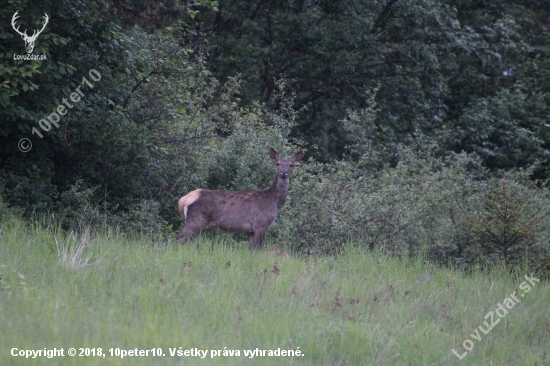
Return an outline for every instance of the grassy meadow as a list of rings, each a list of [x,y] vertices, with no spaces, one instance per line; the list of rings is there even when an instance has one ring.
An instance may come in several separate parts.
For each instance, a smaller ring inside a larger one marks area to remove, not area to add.
[[[432,266],[423,260],[401,261],[379,253],[349,248],[338,257],[296,257],[277,247],[277,243],[268,240],[265,251],[249,254],[247,242],[235,242],[222,235],[204,238],[192,245],[182,246],[160,239],[133,240],[113,231],[96,233],[84,230],[77,234],[6,218],[0,225],[0,365],[9,365],[305,365],[550,365],[550,338],[549,285],[542,281],[533,286],[487,335],[479,331],[480,341],[469,336],[486,320],[485,315],[516,290],[519,295],[524,274],[510,275],[506,270],[497,270],[488,275],[480,271],[469,274]],[[64,348],[65,357],[29,359],[11,356],[12,347],[20,350]],[[124,350],[161,348],[165,356],[119,357],[109,355],[110,348]],[[300,350],[303,356],[244,356],[244,350]],[[70,348],[100,348],[106,356],[70,357],[66,352]],[[195,349],[208,350],[206,357],[169,355],[171,351]],[[464,354],[463,343],[469,338],[474,347],[460,360],[451,350]],[[211,350],[225,350],[235,355],[211,357]]]

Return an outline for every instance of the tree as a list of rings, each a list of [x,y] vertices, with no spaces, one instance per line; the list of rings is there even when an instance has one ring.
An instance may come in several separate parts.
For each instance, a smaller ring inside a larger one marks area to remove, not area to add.
[[[421,134],[443,143],[443,149],[454,151],[475,151],[483,157],[487,165],[494,169],[524,166],[548,155],[548,69],[548,1],[523,2],[469,1],[395,0],[383,1],[262,1],[248,2],[235,0],[222,2],[216,11],[202,11],[198,17],[201,30],[212,35],[209,66],[221,80],[237,73],[242,74],[245,104],[258,99],[273,104],[274,79],[284,78],[296,96],[297,108],[308,104],[308,109],[293,134],[319,146],[322,160],[329,161],[341,156],[351,139],[339,123],[348,109],[357,110],[366,107],[366,92],[380,85],[376,100],[379,110],[376,121],[376,138],[381,144],[410,143],[413,135]]]
[[[462,150],[477,152],[489,167],[495,169],[507,169],[531,164],[538,160],[547,160],[550,155],[549,144],[550,122],[548,112],[550,105],[550,69],[549,27],[550,5],[548,1],[521,2],[517,1],[497,2],[467,2],[457,5],[457,16],[463,27],[477,35],[471,52],[464,52],[457,55],[460,71],[451,78],[449,84],[451,92],[448,102],[452,132],[449,136],[449,146],[456,151]],[[546,162],[535,176],[543,177],[550,161]]]

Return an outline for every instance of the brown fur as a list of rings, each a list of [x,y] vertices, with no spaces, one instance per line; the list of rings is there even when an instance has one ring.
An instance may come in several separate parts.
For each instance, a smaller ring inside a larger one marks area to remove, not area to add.
[[[262,190],[230,191],[199,189],[191,192],[179,200],[179,213],[187,219],[183,232],[176,238],[184,243],[195,238],[203,231],[210,228],[233,232],[245,232],[249,234],[250,251],[262,243],[268,229],[274,224],[276,216],[286,200],[289,183],[289,177],[293,166],[302,159],[302,153],[298,152],[292,159],[279,159],[277,152],[270,148],[270,157],[278,165],[273,183],[269,188]]]

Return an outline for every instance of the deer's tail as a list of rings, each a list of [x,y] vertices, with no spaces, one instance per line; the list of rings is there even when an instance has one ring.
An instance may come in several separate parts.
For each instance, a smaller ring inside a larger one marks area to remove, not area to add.
[[[180,199],[178,204],[180,215],[185,218],[187,217],[187,213],[188,207],[200,198],[200,195],[201,189],[197,189],[189,193],[181,198]]]

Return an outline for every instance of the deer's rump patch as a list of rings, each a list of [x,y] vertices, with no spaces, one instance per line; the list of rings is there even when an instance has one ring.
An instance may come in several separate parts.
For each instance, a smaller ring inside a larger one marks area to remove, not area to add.
[[[186,218],[187,218],[187,213],[188,207],[200,198],[201,193],[202,189],[198,189],[189,193],[181,198],[178,205],[180,214]]]

